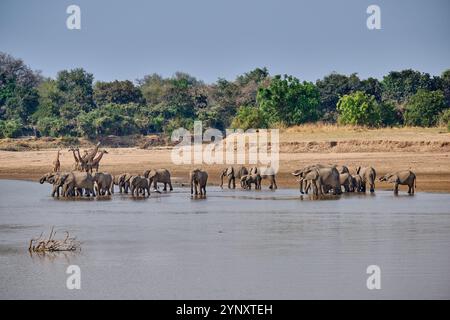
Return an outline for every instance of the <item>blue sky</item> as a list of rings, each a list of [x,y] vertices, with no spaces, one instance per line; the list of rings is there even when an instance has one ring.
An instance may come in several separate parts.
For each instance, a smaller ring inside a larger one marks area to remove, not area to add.
[[[380,78],[389,71],[411,68],[437,75],[450,67],[450,0],[339,0],[154,0],[107,1],[103,0],[0,0],[0,50],[21,58],[34,69],[41,70],[45,76],[55,76],[59,70],[81,67],[94,74],[96,80],[135,79],[154,72],[168,77],[178,71],[187,72],[209,83],[220,77],[231,79],[256,67],[266,66],[272,74],[291,74],[303,80],[314,81],[333,71],[347,74],[356,72],[363,78],[370,76]],[[371,31],[366,28],[366,9],[372,3],[381,7],[382,29]],[[66,26],[66,9],[72,3],[81,7],[82,30],[68,30]]]

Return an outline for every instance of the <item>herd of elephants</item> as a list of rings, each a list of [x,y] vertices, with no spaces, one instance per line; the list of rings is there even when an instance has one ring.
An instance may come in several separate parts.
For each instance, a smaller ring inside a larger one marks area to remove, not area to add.
[[[133,196],[149,196],[152,185],[155,192],[159,193],[158,184],[164,184],[163,191],[173,190],[170,172],[166,169],[156,169],[146,170],[141,174],[124,173],[115,175],[99,171],[99,165],[103,155],[107,154],[107,150],[99,150],[100,142],[93,149],[85,150],[82,157],[78,148],[71,147],[68,151],[73,153],[74,161],[72,171],[66,172],[61,172],[59,159],[60,151],[58,150],[56,158],[53,164],[53,170],[40,178],[40,184],[46,182],[53,185],[52,196],[72,197],[81,196],[112,195],[117,185],[120,193],[129,193]],[[311,189],[314,196],[322,195],[330,193],[335,195],[344,192],[358,192],[365,193],[367,187],[371,193],[375,191],[376,172],[373,167],[358,167],[355,174],[351,174],[348,166],[313,164],[292,172],[297,179],[301,193],[308,193]],[[231,165],[219,173],[221,181],[220,187],[223,187],[224,178],[228,180],[228,188],[236,189],[236,179],[240,184],[241,189],[251,190],[253,185],[256,190],[261,190],[261,183],[264,178],[270,182],[269,189],[277,189],[276,175],[272,170],[265,168],[261,171],[258,167],[247,168],[243,166],[236,170]],[[399,185],[408,185],[408,194],[413,194],[416,186],[416,176],[411,170],[404,170],[384,175],[377,180],[394,184],[394,192],[398,193]],[[190,179],[191,195],[205,196],[208,177],[208,173],[200,168],[190,171]]]

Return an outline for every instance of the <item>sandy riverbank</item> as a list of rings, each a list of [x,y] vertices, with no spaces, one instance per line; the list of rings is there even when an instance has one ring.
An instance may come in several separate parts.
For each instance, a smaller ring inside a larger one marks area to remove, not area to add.
[[[316,163],[332,163],[349,166],[353,173],[357,166],[374,166],[379,176],[386,173],[404,169],[412,169],[417,175],[417,187],[419,191],[429,191],[450,192],[450,135],[445,128],[392,128],[372,129],[356,127],[329,125],[305,125],[280,130],[280,170],[278,176],[279,187],[296,187],[296,181],[290,173],[306,165]],[[166,168],[170,170],[175,182],[188,183],[189,172],[195,166],[175,165],[171,159],[171,147],[165,146],[157,136],[143,136],[139,137],[106,137],[101,140],[104,147],[109,153],[102,158],[100,170],[114,174],[126,172],[141,173],[148,168]],[[51,170],[57,148],[61,149],[61,162],[62,170],[70,170],[74,161],[72,154],[67,147],[75,142],[62,138],[26,138],[22,139],[0,139],[0,178],[37,180],[40,176]],[[209,183],[220,184],[219,172],[226,165],[204,165],[210,176]],[[84,139],[75,139],[81,150],[93,147],[92,142]],[[379,188],[393,188],[389,185],[378,183]]]
[[[281,152],[280,157],[280,171],[278,175],[278,181],[279,187],[296,187],[295,179],[289,173],[310,163],[332,163],[348,165],[353,172],[358,165],[364,166],[370,165],[376,168],[379,175],[392,171],[404,169],[411,169],[417,173],[417,185],[418,191],[429,191],[450,192],[450,152],[385,152],[317,153],[293,153]],[[144,169],[155,168],[166,168],[170,170],[175,182],[187,183],[189,172],[195,166],[181,166],[173,164],[171,160],[171,148],[163,148],[145,150],[137,148],[110,148],[102,160],[100,170],[114,174],[125,172],[136,173],[142,173]],[[0,151],[0,179],[19,179],[36,180],[42,175],[51,170],[51,164],[55,157],[56,149],[51,150],[31,151],[18,152]],[[203,168],[209,172],[210,176],[209,183],[216,184],[220,183],[219,174],[224,165],[204,165]],[[66,149],[61,152],[61,170],[70,170],[73,163],[73,154]],[[378,183],[379,188],[391,188],[390,185]]]

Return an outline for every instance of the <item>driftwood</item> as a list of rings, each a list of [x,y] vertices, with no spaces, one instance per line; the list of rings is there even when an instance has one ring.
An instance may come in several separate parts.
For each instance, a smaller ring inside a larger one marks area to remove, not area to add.
[[[66,236],[65,239],[61,240],[54,239],[56,232],[52,226],[50,233],[48,238],[43,237],[43,233],[37,238],[30,239],[28,251],[32,252],[36,252],[40,253],[45,252],[73,251],[80,250],[81,248],[81,242],[77,241],[75,237],[70,237],[69,232],[65,231]]]

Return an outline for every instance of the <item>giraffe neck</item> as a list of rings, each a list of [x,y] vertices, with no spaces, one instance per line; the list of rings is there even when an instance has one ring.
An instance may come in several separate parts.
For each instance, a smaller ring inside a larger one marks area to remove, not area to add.
[[[78,162],[79,162],[79,161],[75,152],[76,151],[72,149],[73,156],[75,161]]]
[[[96,159],[95,158],[93,162],[95,163],[99,163],[103,156],[104,152],[102,150],[99,154],[99,155]]]
[[[81,158],[81,153],[80,155],[79,149],[77,150],[79,161],[82,162],[83,160],[82,156]]]

